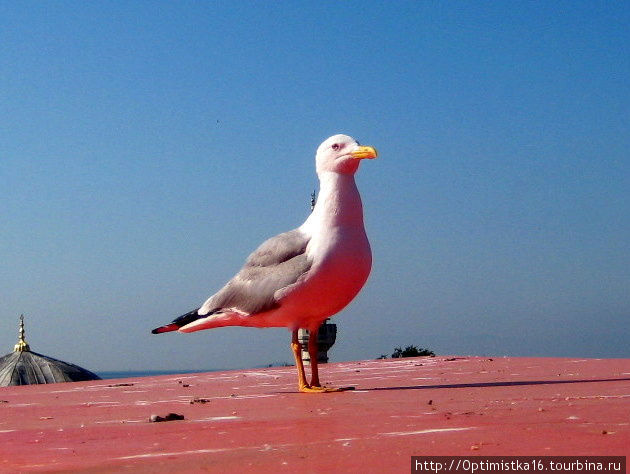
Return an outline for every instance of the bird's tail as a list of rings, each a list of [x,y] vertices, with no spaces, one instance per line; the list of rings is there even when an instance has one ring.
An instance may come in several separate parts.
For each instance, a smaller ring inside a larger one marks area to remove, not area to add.
[[[175,331],[184,326],[201,318],[205,318],[207,315],[202,316],[198,314],[199,307],[185,314],[180,316],[174,320],[170,323],[159,327],[152,330],[152,334],[159,334],[161,333]]]

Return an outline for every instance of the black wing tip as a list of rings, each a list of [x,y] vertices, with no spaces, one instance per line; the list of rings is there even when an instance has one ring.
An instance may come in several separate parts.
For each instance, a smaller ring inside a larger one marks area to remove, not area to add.
[[[206,316],[199,316],[198,312],[199,308],[197,308],[177,318],[169,324],[161,326],[152,330],[152,334],[159,334],[161,333],[175,331],[184,326],[200,318]]]
[[[167,325],[166,325],[156,328],[152,330],[152,334],[158,334],[166,332],[170,332],[179,329],[180,325],[179,327],[177,324],[172,323]]]

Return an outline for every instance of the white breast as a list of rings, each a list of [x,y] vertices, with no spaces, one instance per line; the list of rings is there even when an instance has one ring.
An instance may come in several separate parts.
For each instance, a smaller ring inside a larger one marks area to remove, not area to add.
[[[371,249],[364,229],[361,200],[352,175],[343,175],[336,173],[327,173],[319,176],[321,185],[319,199],[313,212],[300,229],[311,237],[306,253],[313,263],[311,268],[302,284],[291,289],[283,299],[282,304],[288,312],[293,305],[302,312],[304,318],[316,323],[338,312],[351,302],[366,282],[371,269]],[[303,305],[304,301],[308,301],[308,305]]]

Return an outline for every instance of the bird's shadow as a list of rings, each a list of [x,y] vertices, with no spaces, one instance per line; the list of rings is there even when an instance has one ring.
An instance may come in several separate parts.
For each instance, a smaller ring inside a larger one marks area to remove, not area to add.
[[[582,383],[607,382],[613,382],[630,381],[630,377],[624,378],[613,378],[591,379],[557,380],[540,380],[518,381],[506,381],[488,382],[468,383],[446,384],[421,385],[386,387],[362,388],[358,388],[358,390],[365,391],[379,391],[402,390],[448,389],[469,388],[500,387],[522,386],[545,385]]]
[[[630,376],[623,378],[580,379],[568,380],[544,380],[512,381],[483,382],[473,383],[444,384],[424,385],[397,386],[389,387],[381,387],[363,388],[359,386],[348,386],[339,392],[330,392],[333,393],[339,393],[349,391],[369,392],[384,391],[411,390],[451,389],[470,388],[501,387],[524,386],[545,385],[604,382],[617,382],[630,381]],[[288,393],[286,392],[274,392],[277,393]],[[290,393],[300,393],[296,391]]]

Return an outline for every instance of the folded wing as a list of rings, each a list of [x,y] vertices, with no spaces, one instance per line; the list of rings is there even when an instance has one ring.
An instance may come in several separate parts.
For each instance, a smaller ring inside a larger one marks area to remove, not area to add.
[[[212,314],[223,312],[238,312],[243,314],[250,315],[270,310],[279,306],[279,302],[276,297],[277,291],[295,283],[310,270],[312,262],[306,257],[306,248],[310,238],[298,229],[277,235],[267,240],[255,251],[248,258],[245,264],[237,274],[220,290],[212,296],[198,309],[185,314],[177,318],[170,324],[154,329],[152,333],[158,333],[176,330],[201,318],[205,318]]]

